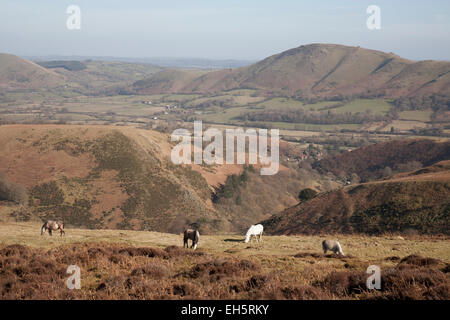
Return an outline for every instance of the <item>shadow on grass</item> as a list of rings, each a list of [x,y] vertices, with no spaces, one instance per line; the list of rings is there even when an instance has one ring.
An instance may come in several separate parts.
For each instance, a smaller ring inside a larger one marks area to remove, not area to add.
[[[244,240],[242,239],[224,239],[225,242],[244,242]]]

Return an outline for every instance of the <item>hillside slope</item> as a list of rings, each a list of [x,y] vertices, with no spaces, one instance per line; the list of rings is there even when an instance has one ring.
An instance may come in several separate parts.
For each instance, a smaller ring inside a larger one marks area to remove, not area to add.
[[[412,95],[420,95],[438,93],[448,93],[450,89],[450,62],[424,61],[416,62],[401,58],[395,54],[355,47],[331,44],[312,44],[301,46],[269,57],[255,64],[243,68],[214,71],[196,78],[185,81],[184,86],[176,86],[166,85],[163,89],[149,80],[146,88],[139,88],[138,91],[147,92],[153,88],[167,92],[197,92],[208,93],[239,88],[254,88],[263,90],[270,93],[308,97],[315,96],[324,97],[347,96],[383,96],[393,98]]]
[[[10,54],[0,54],[0,89],[12,90],[21,89],[53,88],[51,87],[61,86],[65,81],[64,77],[35,63]]]
[[[449,222],[450,216],[450,161],[444,161],[427,168],[406,174],[402,174],[387,180],[344,187],[338,190],[322,194],[310,200],[297,205],[273,216],[269,219],[262,222],[268,234],[309,234],[332,233],[352,233],[379,234],[393,232],[404,232],[430,234],[450,234]]]
[[[92,228],[114,228],[179,232],[184,225],[202,220],[204,230],[211,230],[213,224],[227,224],[218,215],[211,203],[209,186],[200,174],[186,167],[175,166],[165,157],[170,147],[167,137],[156,132],[126,128],[118,128],[98,126],[18,126],[0,126],[0,160],[1,165],[0,172],[8,181],[25,187],[29,195],[29,205],[25,212],[17,212],[24,220],[33,219],[62,218],[68,225]]]
[[[320,184],[320,179],[310,178],[306,174],[301,176],[294,170],[282,167],[277,175],[269,177],[259,175],[259,171],[246,169],[245,179],[238,178],[243,172],[243,165],[189,166],[176,166],[169,160],[172,147],[169,136],[158,132],[129,127],[50,125],[2,125],[0,129],[0,220],[29,220],[38,221],[50,218],[61,218],[70,226],[93,228],[148,230],[179,233],[186,225],[194,223],[199,226],[202,233],[222,231],[241,231],[256,222],[295,204],[298,190],[313,183]],[[213,203],[214,192],[224,186],[228,192]],[[232,183],[237,179],[242,180],[238,186]],[[24,206],[15,205],[12,201],[22,202]],[[10,191],[2,192],[2,184]]]
[[[156,94],[170,92],[181,92],[186,90],[185,87],[186,84],[191,82],[207,73],[207,71],[195,70],[177,70],[170,69],[166,70],[163,70],[159,72],[152,76],[152,77],[134,82],[130,89],[141,94]]]
[[[408,163],[417,162],[424,166],[428,166],[440,161],[450,159],[450,142],[438,142],[428,139],[399,139],[381,143],[369,145],[352,151],[343,153],[325,158],[313,164],[313,168],[323,173],[331,172],[337,176],[351,178],[352,174],[356,174],[364,181],[381,178],[386,167],[393,169],[403,166],[407,166]]]

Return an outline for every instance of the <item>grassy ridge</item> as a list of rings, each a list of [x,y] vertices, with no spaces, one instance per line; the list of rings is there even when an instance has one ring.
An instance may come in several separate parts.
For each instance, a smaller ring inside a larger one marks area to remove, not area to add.
[[[450,204],[448,198],[450,191],[450,183],[448,179],[443,181],[412,181],[389,181],[352,186],[320,195],[315,198],[288,209],[262,222],[266,227],[268,233],[275,234],[301,234],[342,233],[383,234],[385,233],[440,234],[450,235],[450,230],[448,224],[450,217]]]

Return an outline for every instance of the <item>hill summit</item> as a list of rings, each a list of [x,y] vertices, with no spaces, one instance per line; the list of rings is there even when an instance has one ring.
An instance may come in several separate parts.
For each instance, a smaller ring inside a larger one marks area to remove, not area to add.
[[[441,61],[424,61],[416,62],[402,58],[392,53],[388,53],[356,47],[333,44],[310,44],[291,49],[269,57],[252,65],[235,69],[230,69],[215,71],[195,77],[183,76],[186,80],[181,86],[178,77],[176,85],[170,85],[170,78],[164,74],[171,71],[163,71],[155,75],[156,79],[165,79],[165,84],[162,89],[159,81],[140,82],[136,89],[140,92],[151,93],[162,92],[193,92],[208,93],[241,88],[251,88],[260,89],[275,94],[291,95],[305,97],[372,96],[382,96],[394,98],[403,96],[420,95],[439,93],[448,93],[450,88],[450,63]],[[146,87],[141,85],[147,83]]]

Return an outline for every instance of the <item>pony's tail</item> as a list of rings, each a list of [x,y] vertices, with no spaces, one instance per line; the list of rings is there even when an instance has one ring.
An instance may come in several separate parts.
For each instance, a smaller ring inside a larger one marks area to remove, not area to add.
[[[194,250],[196,249],[198,244],[199,238],[199,232],[197,228],[195,231],[195,235],[194,239],[195,237],[194,244]]]
[[[195,231],[195,242],[197,243],[199,240],[199,232],[197,228]]]

